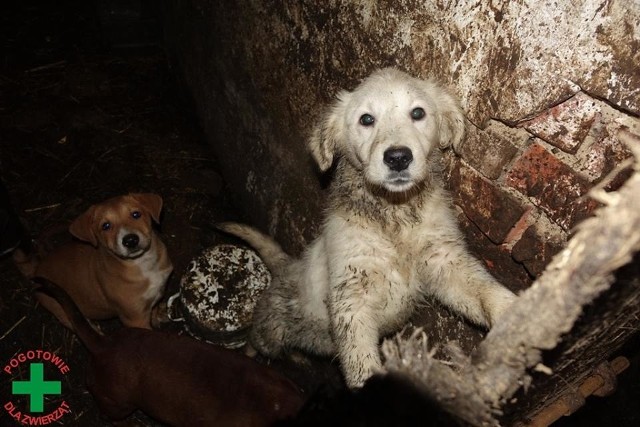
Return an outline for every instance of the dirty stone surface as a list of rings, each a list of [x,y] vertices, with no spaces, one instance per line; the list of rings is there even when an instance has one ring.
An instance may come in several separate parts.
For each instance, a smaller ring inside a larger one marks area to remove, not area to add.
[[[280,239],[290,235],[289,249],[299,250],[317,223],[321,204],[320,186],[304,147],[305,137],[339,89],[350,89],[377,67],[398,66],[417,76],[435,78],[449,87],[459,97],[471,126],[485,128],[491,119],[513,126],[534,117],[580,92],[605,101],[626,113],[640,114],[640,75],[636,70],[640,59],[640,7],[637,2],[587,0],[507,1],[477,2],[404,0],[392,2],[321,2],[201,2],[197,1],[165,2],[167,40],[171,60],[196,98],[198,114],[203,118],[205,134],[219,152],[233,159],[222,166],[223,176],[234,175],[228,182],[246,207],[252,222]],[[573,150],[572,142],[567,140],[565,150]]]

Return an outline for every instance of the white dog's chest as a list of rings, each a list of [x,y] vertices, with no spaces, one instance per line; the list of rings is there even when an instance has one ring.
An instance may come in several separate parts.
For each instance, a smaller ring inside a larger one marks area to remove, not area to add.
[[[328,278],[330,292],[341,293],[338,297],[351,299],[361,306],[363,310],[373,311],[381,326],[389,325],[389,328],[395,328],[411,314],[416,302],[422,295],[422,284],[417,275],[419,264],[422,258],[422,239],[404,236],[394,239],[380,234],[371,229],[356,227],[344,227],[344,223],[339,226],[341,233],[332,235],[326,240],[327,260],[321,264],[331,268]],[[330,231],[333,224],[327,224]]]
[[[155,251],[149,251],[136,260],[142,276],[148,281],[148,286],[143,295],[142,294],[142,299],[150,301],[154,304],[162,297],[162,290],[172,270],[171,264],[164,266],[159,265],[160,261]]]
[[[422,289],[423,285],[417,275],[418,267],[421,257],[421,251],[416,248],[406,247],[394,247],[390,258],[381,261],[386,265],[386,269],[381,271],[384,275],[384,283],[388,286],[381,286],[379,291],[380,305],[384,308],[381,312],[381,324],[387,324],[391,330],[396,328],[400,323],[404,323],[413,310],[417,301],[422,297],[423,293]]]

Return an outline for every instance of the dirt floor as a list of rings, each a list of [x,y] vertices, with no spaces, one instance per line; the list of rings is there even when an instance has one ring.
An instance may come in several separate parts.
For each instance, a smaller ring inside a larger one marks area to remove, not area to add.
[[[13,206],[34,238],[43,235],[40,245],[50,247],[68,238],[66,225],[93,203],[109,197],[130,192],[154,192],[164,197],[164,209],[159,230],[174,263],[174,272],[169,281],[167,296],[175,291],[188,262],[204,249],[224,240],[211,226],[217,221],[237,219],[226,195],[224,183],[216,171],[216,161],[205,142],[189,104],[180,97],[161,48],[157,45],[160,35],[154,15],[138,17],[135,25],[147,24],[147,32],[125,35],[127,20],[113,23],[102,21],[89,2],[50,2],[24,2],[2,12],[3,64],[0,73],[0,177],[10,193]],[[84,386],[84,371],[87,355],[78,340],[35,302],[29,283],[19,274],[10,257],[6,256],[0,260],[0,360],[3,366],[22,352],[40,349],[56,353],[71,369],[61,376],[63,395],[46,397],[45,408],[56,408],[63,399],[72,410],[60,420],[62,426],[98,426],[107,425]],[[281,368],[306,388],[323,381],[336,381],[336,368],[322,362],[327,370],[314,371],[309,367]],[[11,383],[3,372],[0,390],[2,406],[9,400]],[[158,425],[140,413],[135,413],[131,425]],[[11,380],[25,379],[29,373],[17,368],[10,374]],[[26,408],[26,396],[11,396],[16,408]],[[4,410],[0,410],[0,426],[15,425]],[[119,327],[117,321],[103,323],[104,329]],[[181,332],[180,326],[167,324],[166,328]]]
[[[93,203],[115,195],[131,192],[155,192],[164,198],[164,210],[159,231],[169,250],[175,269],[168,285],[168,295],[175,290],[188,262],[204,249],[224,240],[211,226],[217,221],[239,219],[231,203],[232,198],[217,170],[217,161],[205,141],[193,112],[170,71],[161,47],[161,32],[157,15],[147,9],[104,11],[85,1],[44,2],[26,1],[5,7],[0,16],[2,55],[0,75],[0,177],[10,192],[14,208],[34,238],[44,234],[43,245],[53,245],[66,238],[65,225]],[[0,263],[0,368],[22,352],[41,349],[59,354],[70,370],[53,378],[62,381],[63,395],[45,399],[46,407],[56,407],[64,400],[72,411],[59,420],[60,426],[108,426],[84,385],[84,371],[87,355],[78,340],[35,302],[30,285],[19,273],[10,258],[5,256]],[[619,393],[616,400],[599,400],[590,406],[595,410],[563,421],[563,425],[636,425],[637,415],[624,416],[624,409],[640,392],[637,379],[639,375],[636,363],[622,380],[625,393]],[[340,387],[336,367],[328,361],[315,361],[307,365],[275,364],[305,389],[312,390],[324,383]],[[12,394],[6,374],[0,372],[0,402],[4,405]],[[142,414],[137,412],[129,421],[130,425],[159,425]],[[0,407],[0,426],[18,425]],[[10,380],[24,379],[29,374],[23,369],[14,369]],[[26,397],[12,396],[15,407],[26,407]],[[120,326],[114,321],[102,324],[105,331]],[[106,4],[148,4],[143,2],[102,2]],[[177,325],[166,325],[170,329],[181,331]]]

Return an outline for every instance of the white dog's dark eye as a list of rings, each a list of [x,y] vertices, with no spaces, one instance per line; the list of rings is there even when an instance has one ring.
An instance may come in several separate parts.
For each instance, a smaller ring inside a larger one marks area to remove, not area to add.
[[[109,222],[104,222],[102,225],[102,230],[107,231],[111,229],[111,223]]]
[[[415,108],[411,111],[411,118],[414,120],[420,120],[424,118],[426,114],[423,108],[419,107]]]
[[[141,213],[139,211],[135,211],[131,213],[131,216],[135,219],[139,219],[141,217]]]
[[[359,122],[360,124],[364,126],[370,126],[374,124],[375,120],[375,119],[372,115],[368,114],[364,114],[360,117]]]

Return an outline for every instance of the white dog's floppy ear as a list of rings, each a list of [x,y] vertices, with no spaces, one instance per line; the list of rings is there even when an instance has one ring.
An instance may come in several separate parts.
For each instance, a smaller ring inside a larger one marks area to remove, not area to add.
[[[457,100],[445,89],[431,81],[425,81],[427,93],[433,94],[437,109],[436,116],[436,121],[439,137],[439,145],[441,149],[452,147],[457,153],[461,146],[465,132],[465,121],[464,116]]]
[[[311,154],[322,172],[326,171],[331,167],[339,149],[339,145],[344,133],[343,108],[345,101],[349,94],[347,91],[341,91],[333,105],[327,109],[322,119],[313,129],[308,142],[308,146]]]
[[[460,109],[456,104],[453,109],[440,111],[438,115],[439,144],[442,149],[452,146],[455,152],[459,152],[465,132],[465,124],[464,117]]]

